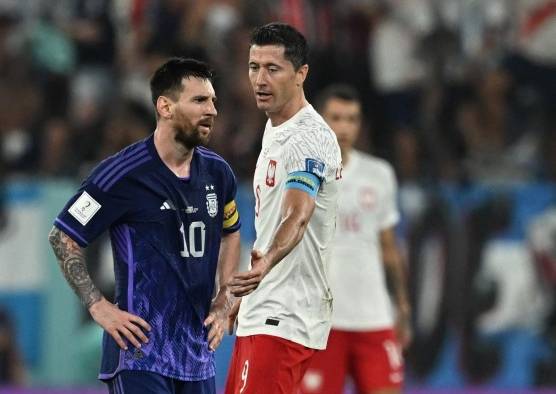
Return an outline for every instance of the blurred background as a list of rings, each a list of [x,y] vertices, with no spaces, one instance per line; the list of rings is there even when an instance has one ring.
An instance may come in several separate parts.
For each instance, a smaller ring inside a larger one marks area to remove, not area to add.
[[[97,393],[104,387],[96,381],[100,354],[100,328],[93,324],[62,277],[46,239],[53,219],[82,179],[98,161],[152,132],[155,125],[148,84],[151,72],[171,55],[192,56],[206,60],[215,68],[219,115],[209,146],[228,160],[239,178],[239,208],[243,223],[242,234],[245,251],[250,249],[254,237],[251,180],[266,118],[256,108],[247,77],[248,40],[251,28],[277,19],[292,24],[305,34],[311,46],[310,70],[305,92],[310,100],[329,83],[344,82],[355,86],[363,99],[366,119],[358,147],[390,161],[397,172],[402,222],[398,229],[408,262],[410,294],[414,310],[415,341],[407,354],[407,392],[556,392],[556,0],[0,0],[0,385],[14,388],[3,392]],[[108,296],[113,288],[111,251],[107,239],[101,239],[87,250],[94,280]],[[217,384],[223,386],[234,337],[228,336],[217,353]]]

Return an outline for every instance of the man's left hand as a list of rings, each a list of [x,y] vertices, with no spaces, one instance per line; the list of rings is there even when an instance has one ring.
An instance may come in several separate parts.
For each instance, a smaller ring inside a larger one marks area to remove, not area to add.
[[[204,327],[210,327],[207,338],[210,350],[214,352],[221,342],[228,322],[228,316],[230,308],[222,298],[217,296],[212,305],[208,316],[204,321]]]

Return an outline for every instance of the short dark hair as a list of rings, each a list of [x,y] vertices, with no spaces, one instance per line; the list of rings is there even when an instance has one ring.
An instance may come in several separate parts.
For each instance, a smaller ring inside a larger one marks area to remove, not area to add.
[[[176,57],[170,59],[156,70],[151,78],[150,83],[151,95],[152,101],[155,107],[158,99],[161,95],[176,96],[183,90],[182,81],[183,78],[195,78],[206,79],[212,81],[213,75],[211,70],[207,64],[197,59]]]
[[[324,107],[329,100],[334,98],[346,101],[355,102],[361,103],[360,97],[356,89],[349,85],[341,83],[337,83],[328,86],[321,91],[318,95],[316,99],[316,106],[317,110],[322,111]]]
[[[295,70],[308,63],[308,47],[305,37],[297,30],[288,24],[276,22],[273,22],[253,29],[250,45],[284,45],[284,57],[293,64]]]

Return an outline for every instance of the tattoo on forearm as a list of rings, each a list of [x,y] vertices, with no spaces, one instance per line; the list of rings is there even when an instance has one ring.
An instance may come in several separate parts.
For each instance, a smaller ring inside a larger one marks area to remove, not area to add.
[[[61,269],[67,281],[78,296],[83,304],[88,308],[96,302],[100,300],[102,296],[100,292],[93,283],[88,272],[84,256],[83,251],[79,245],[58,228],[54,227],[49,234],[49,239]]]

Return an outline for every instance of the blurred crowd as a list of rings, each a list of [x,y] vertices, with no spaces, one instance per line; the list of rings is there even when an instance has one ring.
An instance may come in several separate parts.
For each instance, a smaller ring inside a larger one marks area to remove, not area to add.
[[[424,190],[440,185],[483,184],[497,186],[556,181],[556,0],[0,0],[0,182],[17,176],[83,178],[97,162],[154,131],[155,121],[148,84],[151,73],[170,56],[190,56],[206,60],[215,70],[218,117],[209,146],[229,161],[240,180],[250,183],[266,118],[255,106],[247,75],[249,33],[253,27],[276,20],[290,23],[306,35],[311,48],[309,77],[305,88],[310,102],[325,86],[339,81],[355,86],[364,102],[365,124],[358,147],[387,159],[394,165],[400,185],[402,211],[410,217],[422,204]],[[487,209],[495,213],[500,203]],[[432,228],[439,213],[434,210]],[[477,219],[487,217],[478,211]],[[490,224],[481,222],[478,229]]]
[[[360,146],[392,161],[402,182],[464,182],[511,183],[556,178],[556,115],[556,5],[554,0],[279,0],[1,0],[0,5],[0,158],[3,177],[18,174],[81,177],[91,165],[154,130],[154,117],[147,84],[152,71],[170,55],[193,56],[207,60],[215,68],[219,116],[210,145],[230,162],[240,178],[250,179],[265,119],[255,108],[247,76],[248,35],[253,27],[276,19],[291,23],[307,36],[312,51],[307,92],[310,99],[331,82],[346,82],[356,86],[364,100],[367,131]]]

